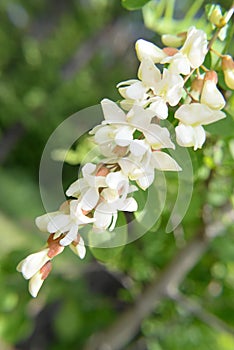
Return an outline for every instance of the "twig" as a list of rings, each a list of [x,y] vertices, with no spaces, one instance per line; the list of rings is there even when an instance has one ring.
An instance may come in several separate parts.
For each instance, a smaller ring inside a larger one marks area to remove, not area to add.
[[[229,334],[234,335],[234,328],[225,323],[225,322],[213,314],[205,310],[204,309],[199,303],[192,299],[185,296],[178,291],[177,292],[169,294],[168,295],[171,299],[175,301],[186,310],[193,314],[199,319],[214,329],[218,331],[229,333]]]

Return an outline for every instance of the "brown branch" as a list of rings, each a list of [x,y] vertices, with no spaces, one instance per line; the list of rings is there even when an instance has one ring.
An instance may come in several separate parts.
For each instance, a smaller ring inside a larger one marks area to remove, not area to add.
[[[179,251],[169,264],[162,272],[160,276],[138,297],[133,307],[122,314],[115,323],[102,333],[92,336],[84,348],[84,350],[105,350],[103,349],[118,350],[123,349],[138,332],[142,321],[151,314],[162,299],[178,290],[180,284],[196,264],[203,255],[209,246],[211,240],[215,237],[223,232],[224,226],[215,222],[211,224],[206,221],[204,226],[200,232],[186,244],[184,248]],[[233,210],[229,208],[224,208],[226,215],[231,221],[233,216]]]
[[[213,314],[205,310],[204,309],[199,303],[194,300],[183,295],[178,291],[177,292],[169,294],[168,295],[168,296],[186,310],[194,315],[209,326],[218,331],[225,332],[231,334],[233,337],[234,333],[234,328],[225,323],[225,322]]]

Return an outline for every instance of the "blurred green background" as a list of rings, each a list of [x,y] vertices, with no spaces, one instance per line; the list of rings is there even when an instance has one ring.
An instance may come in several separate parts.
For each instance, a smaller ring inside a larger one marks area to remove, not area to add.
[[[16,270],[17,263],[28,254],[39,249],[45,243],[45,238],[34,225],[35,217],[44,213],[38,186],[38,173],[41,154],[49,136],[64,119],[81,109],[98,103],[105,97],[115,100],[120,98],[115,86],[118,82],[136,77],[138,64],[134,50],[134,43],[140,37],[151,40],[160,45],[160,34],[164,31],[173,31],[191,26],[191,17],[198,11],[196,18],[199,27],[203,27],[205,22],[201,17],[206,1],[167,1],[169,9],[164,13],[165,1],[153,1],[150,6],[160,6],[152,17],[152,8],[143,8],[144,19],[141,10],[129,11],[121,6],[120,0],[14,0],[1,0],[0,5],[0,217],[1,229],[0,264],[0,350],[52,350],[81,349],[91,335],[106,328],[140,296],[145,287],[155,278],[187,240],[200,230],[204,208],[223,224],[223,235],[213,240],[208,251],[184,280],[180,288],[183,293],[199,303],[201,307],[223,320],[231,329],[220,328],[218,332],[210,321],[204,322],[183,304],[168,299],[163,300],[152,315],[144,320],[137,335],[126,349],[155,350],[207,349],[234,350],[234,266],[234,237],[232,220],[223,220],[221,209],[234,203],[234,133],[233,110],[234,100],[230,92],[229,119],[209,128],[211,135],[202,151],[190,152],[194,167],[194,191],[191,204],[182,224],[174,233],[166,234],[165,229],[177,192],[177,178],[167,174],[168,194],[166,206],[160,221],[144,237],[128,245],[114,257],[101,257],[105,262],[97,261],[90,252],[82,262],[68,249],[55,259],[53,271],[35,300],[27,293],[27,283]],[[67,164],[64,170],[64,180],[65,186],[72,182],[78,166]],[[173,21],[171,9],[174,5],[177,22]],[[231,1],[221,1],[221,5],[227,9]],[[144,20],[147,24],[154,32],[144,26]],[[233,53],[233,45],[228,52]],[[187,15],[186,20],[180,21]]]

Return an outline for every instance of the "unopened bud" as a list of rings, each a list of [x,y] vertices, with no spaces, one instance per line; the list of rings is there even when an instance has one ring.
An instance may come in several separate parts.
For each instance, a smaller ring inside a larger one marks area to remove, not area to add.
[[[169,34],[162,35],[161,39],[164,45],[171,47],[175,47],[176,48],[182,46],[186,39],[187,33],[184,32],[177,35],[173,35]]]
[[[201,92],[202,92],[204,81],[204,79],[200,77],[195,78],[193,81],[192,81],[190,93],[191,97],[195,100],[199,101]]]
[[[209,17],[210,22],[215,25],[215,26],[220,27],[222,21],[223,17],[220,6],[218,5],[216,5],[211,12],[210,16]]]
[[[223,96],[216,86],[218,81],[217,73],[214,71],[207,71],[205,75],[203,87],[201,95],[201,103],[205,104],[209,107],[214,110],[218,110],[222,109],[225,105],[225,100]]]
[[[224,55],[222,59],[222,67],[224,75],[224,79],[226,84],[229,88],[234,90],[234,62],[231,56],[227,55]]]
[[[207,72],[206,72],[205,76],[204,81],[211,81],[216,85],[218,82],[218,77],[216,71],[211,70]]]

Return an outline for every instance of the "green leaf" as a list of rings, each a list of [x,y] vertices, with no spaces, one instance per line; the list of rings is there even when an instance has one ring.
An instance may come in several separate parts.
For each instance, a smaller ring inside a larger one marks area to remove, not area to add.
[[[212,57],[210,51],[209,51],[206,56],[205,58],[204,65],[206,68],[211,69],[212,63]]]
[[[229,137],[233,136],[234,125],[234,121],[232,116],[228,113],[225,111],[227,117],[217,122],[206,126],[205,129],[213,135],[215,135],[221,137]]]
[[[149,2],[151,0],[122,0],[121,2],[123,7],[129,10],[136,10],[142,8],[145,4]]]

